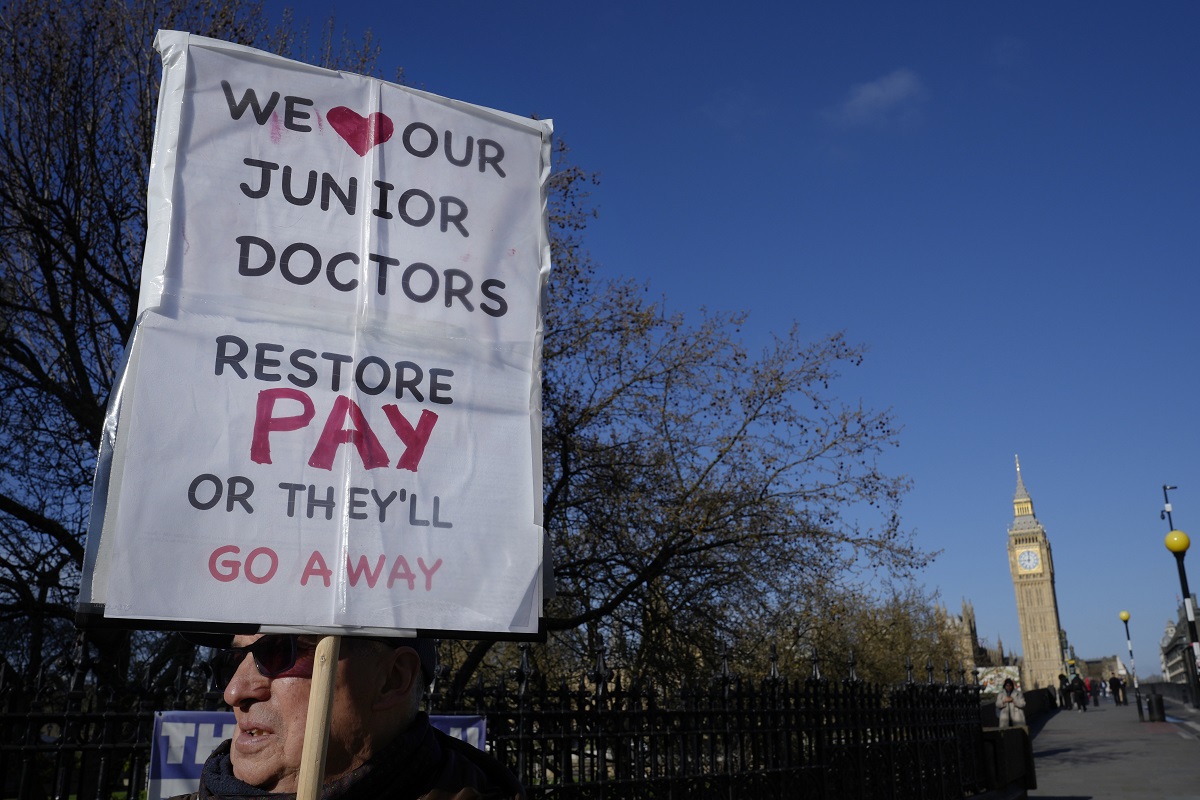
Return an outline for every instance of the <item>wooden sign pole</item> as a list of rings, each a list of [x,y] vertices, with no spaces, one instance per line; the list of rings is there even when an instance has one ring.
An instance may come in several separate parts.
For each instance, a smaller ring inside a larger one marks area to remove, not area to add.
[[[296,800],[319,800],[323,784],[326,752],[329,738],[331,713],[340,646],[340,636],[325,636],[319,642],[315,654],[308,709]]]

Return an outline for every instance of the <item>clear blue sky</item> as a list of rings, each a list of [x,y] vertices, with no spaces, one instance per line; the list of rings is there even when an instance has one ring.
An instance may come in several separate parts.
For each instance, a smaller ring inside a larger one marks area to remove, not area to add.
[[[735,309],[751,311],[750,343],[797,320],[814,338],[839,329],[872,347],[867,362],[840,385],[842,395],[893,410],[905,427],[900,447],[885,463],[915,482],[901,512],[923,547],[943,552],[919,580],[956,610],[964,597],[975,604],[980,636],[1019,651],[1020,637],[1005,548],[1015,486],[1014,453],[1054,550],[1061,621],[1081,657],[1127,653],[1118,611],[1129,610],[1139,676],[1158,672],[1158,642],[1181,594],[1173,559],[1163,545],[1162,483],[1174,483],[1175,526],[1194,533],[1191,582],[1200,588],[1200,317],[1194,312],[1200,277],[1200,4],[1088,2],[569,3],[537,0],[377,4],[267,2],[269,14],[291,4],[315,28],[330,14],[353,36],[370,26],[381,41],[383,74],[403,65],[409,85],[502,110],[551,118],[579,164],[602,175],[588,247],[607,273],[641,278],[675,310]]]

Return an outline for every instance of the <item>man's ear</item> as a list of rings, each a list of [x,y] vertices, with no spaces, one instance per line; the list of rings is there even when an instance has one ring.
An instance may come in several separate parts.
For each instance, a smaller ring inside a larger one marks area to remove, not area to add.
[[[378,710],[392,709],[408,704],[415,684],[421,675],[420,659],[416,651],[408,647],[398,647],[389,657],[385,665],[385,672],[383,684],[373,707]]]

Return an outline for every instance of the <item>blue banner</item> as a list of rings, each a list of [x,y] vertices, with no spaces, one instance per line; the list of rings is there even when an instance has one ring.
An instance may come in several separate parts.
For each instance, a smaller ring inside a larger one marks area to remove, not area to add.
[[[219,744],[233,735],[236,725],[233,712],[162,711],[156,713],[151,751],[148,800],[159,800],[196,791],[204,762]],[[486,718],[482,716],[458,715],[431,715],[430,720],[434,727],[449,735],[462,740],[482,750],[486,740]]]

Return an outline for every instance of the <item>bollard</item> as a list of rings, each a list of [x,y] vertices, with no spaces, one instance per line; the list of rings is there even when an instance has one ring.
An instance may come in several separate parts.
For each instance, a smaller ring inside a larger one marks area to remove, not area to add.
[[[1161,722],[1165,721],[1165,715],[1163,697],[1157,694],[1150,694],[1147,699],[1147,707],[1149,721],[1154,722],[1156,721]]]

